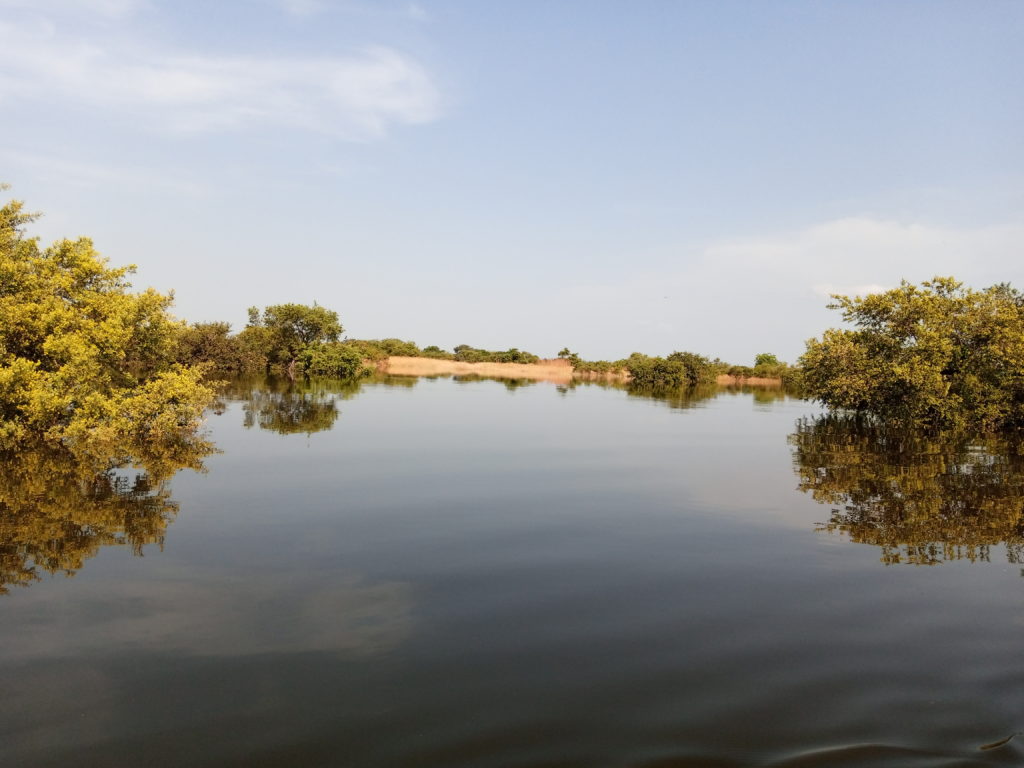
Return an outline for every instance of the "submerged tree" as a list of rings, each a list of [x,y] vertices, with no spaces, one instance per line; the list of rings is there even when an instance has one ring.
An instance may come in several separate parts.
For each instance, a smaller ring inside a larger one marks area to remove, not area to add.
[[[214,392],[201,384],[202,370],[172,364],[179,325],[168,312],[173,298],[150,289],[132,294],[127,278],[135,267],[113,268],[97,253],[90,239],[62,240],[45,249],[24,234],[24,227],[35,217],[24,213],[20,202],[12,201],[0,208],[0,448],[9,448],[36,437],[56,442],[125,439],[159,442],[178,439],[195,431]]]
[[[696,353],[676,351],[664,358],[658,357],[650,357],[636,352],[626,360],[625,365],[635,385],[639,387],[670,388],[692,387],[715,382],[716,377],[715,368],[709,359]]]
[[[991,436],[984,439],[969,439],[963,434],[938,434],[883,425],[852,417],[830,416],[800,422],[790,439],[799,488],[832,510],[822,530],[843,533],[855,542],[880,546],[882,563],[934,564],[953,559],[988,560],[992,546],[1005,545],[1010,562],[1024,562],[1024,457],[1021,444]]]
[[[830,308],[839,309],[854,329],[828,330],[821,339],[811,339],[801,360],[805,394],[832,409],[849,410],[904,424],[949,427],[969,426],[987,430],[1024,426],[1024,295],[1004,283],[979,291],[968,289],[954,279],[938,277],[919,286],[903,282],[898,289],[864,297],[835,296]]]

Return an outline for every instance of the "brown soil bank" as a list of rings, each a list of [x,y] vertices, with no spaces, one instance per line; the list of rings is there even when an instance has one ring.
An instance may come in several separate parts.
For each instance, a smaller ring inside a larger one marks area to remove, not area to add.
[[[423,376],[444,375],[477,375],[485,377],[540,380],[568,384],[574,377],[573,370],[566,360],[544,360],[535,364],[503,363],[470,363],[421,357],[391,356],[379,366],[381,372],[396,375]],[[726,386],[734,385],[776,387],[781,387],[781,379],[751,377],[743,378],[723,375],[717,377],[717,383]],[[576,374],[576,379],[599,380],[606,379],[619,382],[626,382],[630,379],[628,373],[602,375],[602,374]]]

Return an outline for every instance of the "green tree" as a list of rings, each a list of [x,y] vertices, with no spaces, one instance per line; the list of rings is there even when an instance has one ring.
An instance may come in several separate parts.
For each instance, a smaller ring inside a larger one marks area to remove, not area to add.
[[[151,289],[132,294],[127,278],[135,267],[113,268],[97,253],[90,239],[61,240],[46,248],[24,234],[24,227],[35,218],[24,213],[21,202],[12,201],[0,208],[0,447],[11,447],[36,435],[52,441],[112,440],[117,439],[174,440],[195,431],[214,392],[201,384],[202,368],[172,365],[180,325],[168,314],[172,299]]]
[[[337,313],[315,304],[311,306],[291,303],[268,306],[257,323],[252,321],[257,319],[250,309],[250,326],[266,328],[269,338],[271,362],[284,365],[290,378],[294,378],[300,354],[309,346],[315,343],[336,342],[343,331]]]
[[[557,353],[558,358],[566,360],[575,368],[579,366],[581,362],[581,360],[578,354],[572,351],[567,347],[565,347]]]
[[[760,366],[776,366],[780,364],[777,356],[771,353],[762,353],[755,356],[755,367]]]
[[[821,339],[811,339],[801,360],[803,386],[807,395],[834,409],[858,412],[901,423],[950,428],[968,427],[990,430],[1024,425],[1024,296],[1004,283],[977,292],[948,277],[937,277],[918,286],[904,282],[896,289],[865,297],[835,296],[830,308],[838,309],[853,328],[827,330]]]

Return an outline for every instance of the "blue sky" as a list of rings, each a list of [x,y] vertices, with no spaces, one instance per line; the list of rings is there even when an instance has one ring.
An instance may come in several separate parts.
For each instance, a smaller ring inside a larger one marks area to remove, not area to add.
[[[89,234],[113,263],[138,263],[136,285],[176,291],[176,313],[190,320],[227,319],[240,328],[248,305],[316,301],[337,310],[352,337],[400,336],[426,344],[521,348],[551,356],[566,344],[590,359],[686,349],[744,364],[763,350],[794,360],[806,339],[839,320],[824,307],[829,292],[863,292],[950,273],[977,287],[1007,280],[1023,287],[1024,193],[1024,2],[434,2],[66,0],[0,0],[0,176],[29,207],[46,213],[35,230],[46,239]]]

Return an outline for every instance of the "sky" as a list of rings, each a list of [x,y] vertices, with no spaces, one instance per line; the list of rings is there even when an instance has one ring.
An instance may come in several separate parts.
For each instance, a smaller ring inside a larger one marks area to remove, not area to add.
[[[191,321],[226,320],[241,329],[249,306],[313,301],[338,311],[349,338],[409,338],[423,345],[524,349],[549,357],[566,345],[588,360],[688,350],[746,365],[761,351],[794,361],[808,338],[841,321],[827,306],[830,293],[860,294],[950,274],[977,288],[1005,281],[1024,286],[1024,3],[1015,0],[655,2],[320,0],[0,0],[0,176],[13,196],[44,215],[31,229],[45,241],[87,235],[113,264],[136,263],[135,286],[175,292],[175,314]]]

